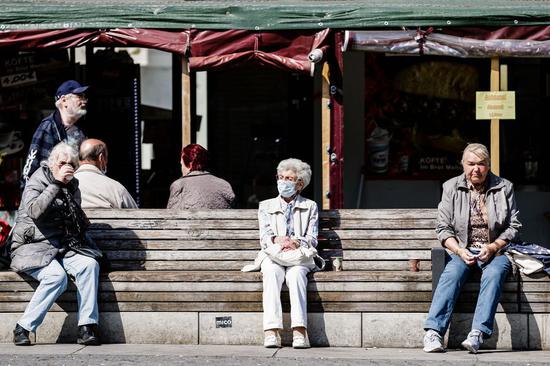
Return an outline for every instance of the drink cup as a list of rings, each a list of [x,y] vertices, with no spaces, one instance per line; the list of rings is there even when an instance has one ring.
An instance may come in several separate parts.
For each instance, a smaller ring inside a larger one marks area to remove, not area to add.
[[[419,267],[420,260],[418,259],[410,259],[409,262],[409,270],[412,272],[417,272],[420,270]]]
[[[335,271],[342,271],[343,269],[343,258],[340,256],[333,256],[335,257],[331,257],[332,270]]]

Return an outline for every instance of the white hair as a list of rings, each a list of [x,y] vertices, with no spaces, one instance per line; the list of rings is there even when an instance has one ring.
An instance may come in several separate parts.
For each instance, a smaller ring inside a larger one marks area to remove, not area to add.
[[[466,146],[466,147],[463,152],[461,162],[464,163],[464,158],[466,154],[467,153],[471,153],[473,154],[477,157],[485,161],[490,168],[490,157],[489,152],[486,146],[482,144],[476,143],[471,143]]]
[[[77,107],[76,109],[70,110],[65,110],[65,113],[69,115],[71,117],[75,117],[80,118],[86,115],[87,114],[87,110],[83,108]],[[61,110],[62,104],[63,103],[62,98],[65,97],[73,97],[78,95],[76,94],[71,93],[60,96],[55,102],[55,105],[58,110]]]
[[[62,96],[60,97],[59,98],[55,100],[55,105],[57,109],[61,109],[62,100],[61,99]]]
[[[312,172],[310,165],[298,159],[293,158],[289,158],[281,161],[277,167],[277,174],[280,174],[284,172],[289,170],[294,172],[297,176],[298,180],[300,180],[304,183],[303,189],[305,189],[309,184],[311,180]]]
[[[47,160],[47,164],[50,168],[54,165],[59,161],[61,157],[67,160],[76,168],[79,166],[78,153],[76,149],[71,145],[65,142],[61,142],[54,146],[49,155]]]

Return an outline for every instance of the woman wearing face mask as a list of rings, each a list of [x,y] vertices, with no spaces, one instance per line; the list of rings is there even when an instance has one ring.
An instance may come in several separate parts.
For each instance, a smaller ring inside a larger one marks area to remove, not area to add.
[[[277,185],[279,196],[260,202],[259,209],[260,241],[263,249],[273,245],[280,245],[283,251],[293,250],[303,246],[317,246],[318,223],[318,210],[315,202],[301,196],[301,193],[311,180],[312,171],[308,164],[297,159],[290,158],[280,162],[277,168]],[[261,270],[263,277],[263,310],[264,346],[268,348],[280,347],[280,341],[279,330],[283,328],[282,311],[280,293],[284,280],[289,290],[291,309],[291,326],[293,330],[293,348],[306,348],[310,346],[307,337],[307,274],[311,269],[301,265],[285,267],[275,263],[267,257],[262,261]]]
[[[182,177],[171,184],[170,191],[170,195],[167,206],[168,209],[226,209],[231,208],[235,195],[230,184],[226,181],[211,174],[208,170],[208,154],[206,149],[198,144],[189,144],[182,149],[181,157]]]

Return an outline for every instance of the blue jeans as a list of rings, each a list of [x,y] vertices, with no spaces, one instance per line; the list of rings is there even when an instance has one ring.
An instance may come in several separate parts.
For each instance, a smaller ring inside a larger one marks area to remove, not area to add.
[[[472,324],[472,329],[477,329],[489,336],[493,333],[494,318],[504,282],[512,264],[505,255],[494,256],[487,263],[479,262],[471,266],[466,265],[459,256],[451,254],[447,262],[436,289],[424,328],[435,330],[443,335],[447,332],[454,306],[462,288],[472,270],[476,267],[482,271],[479,294]]]
[[[77,289],[78,313],[78,325],[97,324],[99,316],[97,300],[99,271],[99,266],[96,260],[92,258],[78,254],[73,255],[75,256],[58,260],[54,259],[48,266],[25,272],[40,282],[23,315],[17,323],[26,330],[35,332],[37,327],[43,322],[44,318],[51,307],[58,297],[66,290],[68,281],[67,273],[74,278]]]

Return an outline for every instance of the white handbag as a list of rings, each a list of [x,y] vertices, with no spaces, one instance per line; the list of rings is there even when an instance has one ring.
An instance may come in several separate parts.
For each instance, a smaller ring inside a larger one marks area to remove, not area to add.
[[[506,252],[513,264],[517,266],[520,272],[526,275],[528,275],[544,270],[544,264],[539,260],[528,255],[522,253],[514,249],[508,249]]]
[[[317,250],[313,247],[309,246],[307,248],[302,246],[296,249],[285,251],[282,250],[281,246],[277,245],[272,245],[267,248],[264,251],[272,261],[283,266],[291,266],[300,265],[305,266],[311,269],[315,266],[314,257],[318,254]]]
[[[274,262],[285,267],[290,266],[300,265],[308,267],[311,270],[319,271],[324,269],[325,265],[324,259],[319,256],[317,250],[309,244],[308,247],[300,247],[296,249],[283,252],[281,246],[277,245],[272,245],[267,248],[260,251],[257,256],[253,265],[247,265],[242,268],[241,271],[246,272],[256,271],[260,270],[262,261],[268,257]]]

